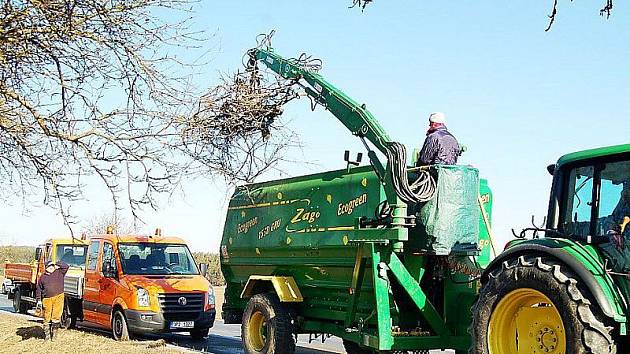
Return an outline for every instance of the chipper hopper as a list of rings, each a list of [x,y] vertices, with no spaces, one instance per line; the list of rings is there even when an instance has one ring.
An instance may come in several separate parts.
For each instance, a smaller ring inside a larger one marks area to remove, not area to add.
[[[437,166],[408,168],[405,147],[391,140],[369,111],[329,83],[318,73],[300,65],[298,61],[283,59],[270,48],[257,48],[249,52],[251,64],[262,63],[285,79],[292,79],[316,102],[332,113],[354,135],[364,141],[371,166],[360,166],[346,154],[347,168],[310,175],[241,186],[237,188],[229,204],[221,246],[221,263],[227,285],[223,315],[226,323],[242,323],[242,337],[246,353],[292,353],[295,348],[294,335],[303,333],[324,338],[330,335],[341,337],[348,353],[368,353],[378,351],[414,351],[450,348],[465,354],[471,345],[468,327],[471,322],[471,308],[476,298],[482,269],[489,263],[491,246],[489,231],[492,197],[486,181],[479,178],[478,170],[469,166]],[[384,165],[374,148],[388,158]]]

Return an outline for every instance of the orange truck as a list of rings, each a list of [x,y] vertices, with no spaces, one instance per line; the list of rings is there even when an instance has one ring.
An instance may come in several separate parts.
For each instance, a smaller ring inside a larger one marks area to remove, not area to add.
[[[96,325],[111,331],[116,340],[127,340],[134,334],[178,332],[189,332],[194,339],[201,339],[206,337],[215,320],[215,298],[212,286],[205,277],[207,265],[197,266],[186,244],[182,239],[174,237],[162,237],[158,229],[155,236],[125,236],[110,234],[93,236],[88,239],[87,259],[84,273],[80,275],[66,275],[66,283],[79,284],[74,290],[66,289],[66,298],[69,299],[70,316]]]
[[[55,262],[62,261],[69,265],[67,276],[83,274],[84,270],[87,252],[87,244],[85,241],[68,237],[59,237],[46,240],[44,243],[36,248],[33,262],[29,263],[15,263],[5,262],[4,278],[2,285],[2,293],[8,295],[8,298],[13,300],[13,306],[16,312],[25,313],[36,305],[36,300],[35,296],[37,280],[44,271],[44,266],[46,262],[51,261]],[[63,321],[66,326],[70,325],[68,316],[69,310],[67,307],[64,312]],[[77,287],[71,281],[64,284],[65,287]]]

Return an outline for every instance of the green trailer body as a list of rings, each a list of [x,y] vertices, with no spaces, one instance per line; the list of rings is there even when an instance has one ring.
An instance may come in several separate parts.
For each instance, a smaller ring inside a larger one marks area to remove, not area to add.
[[[490,261],[490,232],[492,196],[486,180],[479,180],[479,172],[471,166],[452,166],[408,167],[405,147],[391,140],[384,130],[364,105],[358,103],[298,61],[282,58],[269,47],[249,50],[248,70],[257,70],[256,63],[262,63],[283,78],[294,82],[315,103],[324,107],[364,144],[371,166],[359,167],[346,156],[346,169],[237,187],[230,201],[220,248],[222,270],[227,283],[223,313],[226,323],[241,323],[245,353],[293,353],[294,343],[289,338],[298,332],[342,337],[346,350],[352,354],[386,351],[442,349],[451,348],[462,354],[469,349],[471,341],[467,331],[471,320],[470,309],[476,298],[481,272]],[[383,164],[373,147],[388,159]]]
[[[486,217],[477,216],[479,235],[473,252],[440,256],[412,246],[427,237],[420,227],[399,226],[377,227],[362,226],[361,220],[372,219],[380,204],[386,200],[384,188],[371,166],[352,168],[238,187],[229,204],[221,246],[222,269],[227,284],[223,316],[227,323],[239,323],[249,299],[256,293],[274,291],[269,276],[293,279],[301,301],[286,301],[295,314],[298,333],[321,333],[332,334],[378,350],[431,349],[451,348],[466,351],[469,345],[467,330],[470,319],[470,308],[475,300],[478,284],[475,279],[480,267],[487,265],[490,259],[490,243],[486,220],[491,217],[492,195],[485,180],[481,180],[473,209],[483,206]]]

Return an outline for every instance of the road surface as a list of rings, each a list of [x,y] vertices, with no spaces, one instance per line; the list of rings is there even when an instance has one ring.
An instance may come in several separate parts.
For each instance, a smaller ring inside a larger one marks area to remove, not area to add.
[[[215,326],[211,329],[209,337],[204,341],[192,341],[189,336],[182,334],[171,334],[161,337],[171,344],[177,346],[200,352],[219,354],[243,354],[240,337],[240,325],[225,325],[222,320],[215,321]],[[341,339],[334,337],[328,338],[323,344],[320,339],[309,344],[307,335],[300,335],[297,347],[296,354],[322,354],[345,353],[342,344]],[[0,311],[13,312],[12,301],[7,299],[6,295],[0,295]],[[79,327],[91,331],[100,333],[104,335],[110,335],[109,333],[90,326],[83,325],[79,321]],[[442,353],[454,353],[451,351],[441,351],[438,350],[429,352],[433,354]]]

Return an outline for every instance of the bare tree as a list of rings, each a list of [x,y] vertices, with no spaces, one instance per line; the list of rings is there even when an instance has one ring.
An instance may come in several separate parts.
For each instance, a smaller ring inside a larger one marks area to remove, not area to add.
[[[225,75],[221,84],[211,89],[202,96],[193,115],[181,123],[185,151],[193,160],[214,171],[219,171],[241,181],[251,181],[283,159],[281,151],[288,146],[298,144],[295,135],[282,124],[278,124],[278,118],[282,115],[284,106],[298,96],[294,88],[295,80],[284,80],[259,68],[255,60],[246,53],[244,70],[231,75]],[[267,35],[260,35],[264,38],[260,40],[258,45],[269,44],[274,31]]]
[[[239,137],[224,135],[241,122],[231,119],[215,120],[207,115],[208,96],[199,99],[201,93],[190,86],[190,66],[169,52],[204,45],[203,34],[191,33],[186,14],[194,0],[1,0],[0,5],[0,182],[0,198],[8,199],[20,195],[28,204],[33,196],[43,195],[44,204],[59,208],[67,225],[76,222],[69,210],[71,203],[83,197],[82,190],[96,178],[109,190],[116,209],[129,208],[136,218],[143,207],[157,208],[156,196],[171,191],[185,175],[192,173],[216,174],[231,180],[250,180],[279,160],[278,153],[283,144],[276,144],[263,134],[241,129]],[[164,13],[181,17],[182,21],[164,22]]]
[[[611,15],[613,7],[613,0],[605,0],[599,11],[600,16],[606,16],[608,19]],[[552,10],[549,16],[549,21],[545,31],[549,31],[554,23],[556,18],[558,5],[558,0],[553,0]],[[373,2],[373,0],[353,0],[349,8],[354,8],[356,7],[364,11],[367,5]]]
[[[128,219],[118,215],[105,213],[100,215],[93,217],[82,225],[81,233],[87,235],[87,236],[103,234],[107,231],[108,227],[112,227],[114,233],[121,235],[127,234],[128,235],[135,234],[139,231],[134,223]]]
[[[613,0],[606,0],[602,6],[599,11],[600,16],[604,16],[608,19],[611,15],[613,7]],[[552,10],[549,16],[549,20],[548,25],[545,31],[549,31],[554,23],[556,18],[558,5],[558,0],[553,0]]]

